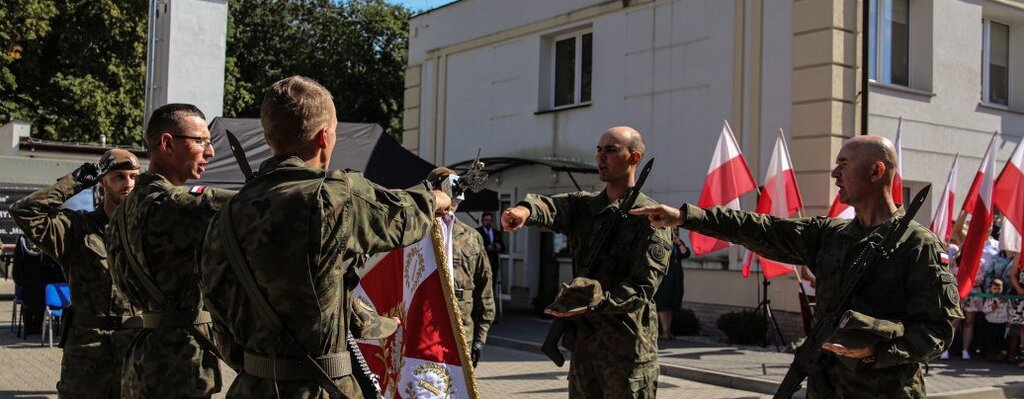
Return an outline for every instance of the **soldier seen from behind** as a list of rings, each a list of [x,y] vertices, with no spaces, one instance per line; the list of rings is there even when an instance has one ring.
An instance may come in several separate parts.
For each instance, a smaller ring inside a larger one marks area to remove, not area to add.
[[[895,252],[870,266],[860,286],[855,288],[836,333],[823,343],[826,365],[822,378],[809,378],[809,398],[859,398],[863,397],[924,398],[926,393],[920,364],[939,356],[952,340],[952,323],[962,317],[955,279],[941,260],[943,247],[939,239],[925,227],[913,221],[899,239]],[[829,309],[848,282],[847,275],[858,253],[871,242],[877,242],[905,210],[895,205],[891,195],[891,188],[897,164],[895,149],[890,141],[881,136],[857,136],[843,144],[831,174],[836,180],[841,201],[854,207],[857,216],[851,221],[824,217],[787,219],[718,207],[703,209],[685,203],[680,210],[663,205],[634,210],[633,214],[648,215],[654,226],[679,226],[710,236],[742,245],[772,260],[809,266],[817,278],[818,309]],[[855,324],[862,339],[847,340]]]
[[[596,233],[619,217],[619,206],[629,188],[635,185],[635,172],[645,152],[641,134],[628,126],[612,127],[600,137],[595,158],[600,178],[607,186],[599,193],[580,192],[548,196],[530,194],[516,206],[504,211],[500,220],[504,229],[514,231],[526,225],[548,229],[566,235],[571,249],[575,279],[565,287],[547,313],[567,320],[562,345],[572,353],[569,375],[569,398],[655,398],[659,371],[657,359],[658,320],[653,296],[665,274],[671,252],[670,231],[666,228],[652,228],[645,219],[632,217],[623,220],[611,234],[610,243],[604,246],[593,241]],[[640,193],[634,206],[651,206],[657,203]],[[582,265],[590,251],[598,251],[593,265]]]
[[[63,351],[60,380],[56,386],[60,398],[94,397],[99,398],[120,398],[122,359],[131,340],[142,324],[125,296],[112,282],[103,237],[109,219],[115,209],[134,188],[140,167],[137,157],[125,149],[112,149],[104,153],[97,163],[88,162],[50,186],[37,191],[13,204],[10,209],[13,220],[40,249],[58,262],[69,283],[73,305],[65,311],[62,340]],[[102,190],[102,203],[95,210],[87,212],[64,209],[63,204],[79,193],[95,186]]]
[[[224,325],[230,338],[228,359],[241,360],[243,367],[226,394],[230,398],[327,398],[332,391],[354,399],[373,395],[360,389],[346,341],[352,322],[353,306],[362,306],[351,295],[359,280],[350,260],[357,254],[379,253],[416,243],[432,231],[435,216],[449,208],[450,200],[441,191],[430,191],[425,184],[406,190],[388,190],[367,180],[362,174],[327,169],[336,141],[337,116],[330,92],[312,79],[295,76],[275,82],[266,93],[261,108],[261,122],[273,156],[262,164],[256,174],[209,224],[201,266],[208,307],[218,325]]]
[[[122,394],[127,398],[206,398],[219,391],[222,384],[216,352],[208,337],[211,331],[209,314],[204,311],[196,260],[210,218],[234,192],[197,186],[190,188],[183,186],[190,179],[198,179],[214,152],[205,117],[199,109],[189,104],[167,104],[155,110],[149,120],[145,136],[150,163],[147,171],[138,177],[135,189],[116,210],[111,219],[106,238],[113,280],[135,308],[142,310],[144,327],[129,347],[122,378]]]

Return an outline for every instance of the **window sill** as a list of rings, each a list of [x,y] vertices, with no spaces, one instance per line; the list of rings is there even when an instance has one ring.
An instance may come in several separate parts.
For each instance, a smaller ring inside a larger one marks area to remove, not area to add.
[[[872,80],[870,82],[870,87],[906,94],[927,98],[935,97],[937,95],[932,92],[916,89],[904,86],[880,82]]]
[[[1010,113],[1020,115],[1024,115],[1024,110],[1015,109],[1011,107],[999,104],[985,102],[979,102],[978,107],[984,109],[993,111]]]
[[[542,110],[535,112],[535,115],[539,115],[543,114],[556,112],[586,107],[592,106],[592,102],[587,102],[578,104],[563,106],[556,108],[549,109],[545,110]]]

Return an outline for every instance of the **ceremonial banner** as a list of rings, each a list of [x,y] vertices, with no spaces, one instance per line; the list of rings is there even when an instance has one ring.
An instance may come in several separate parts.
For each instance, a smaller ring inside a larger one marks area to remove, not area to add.
[[[957,170],[959,153],[955,157],[944,188],[940,195],[938,204],[930,228],[938,237],[944,241],[948,241],[951,235],[953,229],[954,219],[953,207],[955,196],[955,190],[957,178]]]
[[[739,209],[739,197],[755,189],[757,185],[745,161],[741,151],[727,122],[725,122],[718,140],[709,170],[704,183],[698,203],[698,207],[705,208],[716,206],[724,206],[731,209]],[[690,237],[694,254],[702,255],[726,248],[731,244],[691,231]]]
[[[993,213],[993,206],[992,202],[996,165],[996,143],[997,135],[993,135],[989,145],[965,201],[963,210],[972,215],[966,238],[961,250],[961,257],[957,277],[961,299],[967,298],[974,284],[985,244],[990,236],[989,229],[992,223]]]
[[[787,147],[781,129],[770,160],[763,187],[761,187],[756,212],[783,218],[798,214],[803,205]],[[795,271],[797,266],[766,259],[748,250],[742,270],[742,275],[748,278],[753,260],[756,256],[767,279]]]
[[[997,179],[994,186],[993,202],[995,206],[1004,216],[1004,220],[1000,234],[1000,249],[1020,252],[1021,246],[1021,236],[1019,232],[1024,226],[1024,179],[1024,166],[1024,146],[1018,144],[1014,152]]]
[[[372,257],[360,272],[361,280],[354,294],[376,308],[377,312],[383,316],[400,318],[402,323],[394,335],[384,340],[360,340],[359,345],[371,369],[380,376],[382,392],[386,398],[402,399],[423,398],[478,398],[468,347],[462,331],[461,315],[454,298],[451,260],[445,248],[450,239],[450,229],[443,233],[438,220],[431,236],[409,247]]]

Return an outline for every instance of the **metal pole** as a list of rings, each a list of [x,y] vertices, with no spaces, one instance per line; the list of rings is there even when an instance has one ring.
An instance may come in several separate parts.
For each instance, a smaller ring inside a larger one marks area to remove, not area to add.
[[[144,93],[144,131],[148,123],[148,119],[153,103],[153,87],[155,78],[155,74],[154,70],[155,66],[156,38],[156,27],[157,9],[159,0],[149,0],[147,23],[146,70]]]
[[[869,116],[869,67],[870,29],[870,0],[862,0],[862,34],[861,75],[861,130],[860,134],[865,135],[869,132],[868,126]]]

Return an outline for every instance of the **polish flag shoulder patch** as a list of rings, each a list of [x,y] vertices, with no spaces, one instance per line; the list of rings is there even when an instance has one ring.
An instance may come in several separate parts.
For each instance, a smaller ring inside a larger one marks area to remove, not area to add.
[[[202,195],[207,187],[204,185],[195,185],[197,186],[192,186],[189,191],[190,194],[197,195]]]
[[[940,256],[940,263],[945,266],[948,266],[950,263],[950,259],[949,255],[945,253],[941,253]]]

